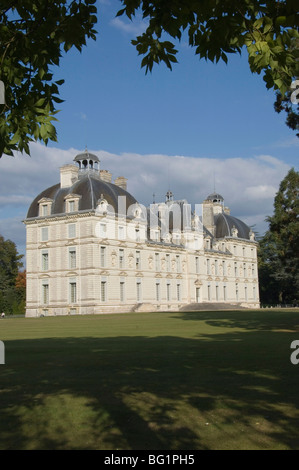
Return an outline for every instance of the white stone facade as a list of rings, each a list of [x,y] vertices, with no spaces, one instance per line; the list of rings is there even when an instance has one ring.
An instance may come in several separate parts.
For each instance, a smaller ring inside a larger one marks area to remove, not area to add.
[[[38,213],[29,212],[25,221],[27,234],[27,295],[26,316],[84,314],[98,314],[134,311],[177,311],[191,304],[214,303],[259,308],[258,272],[257,267],[257,244],[250,231],[247,238],[240,238],[236,226],[226,235],[217,239],[217,228],[214,222],[216,215],[229,212],[220,202],[208,200],[203,203],[203,227],[199,217],[191,213],[190,222],[176,231],[173,226],[166,233],[161,225],[162,212],[177,202],[168,200],[167,203],[155,204],[150,211],[136,204],[126,214],[112,211],[105,193],[101,193],[91,209],[83,209],[85,193],[79,194],[72,192],[80,176],[73,165],[61,169],[60,193],[64,191],[63,211],[55,212],[56,196],[38,198]],[[81,182],[87,177],[89,186],[96,179],[104,181],[100,171],[81,173]],[[158,222],[149,224],[148,214],[157,208]],[[105,184],[114,190],[117,185],[106,181]],[[119,184],[124,190],[126,183],[121,178]]]

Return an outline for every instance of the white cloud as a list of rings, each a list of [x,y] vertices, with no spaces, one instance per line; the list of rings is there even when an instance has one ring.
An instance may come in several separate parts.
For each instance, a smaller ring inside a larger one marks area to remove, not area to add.
[[[118,17],[117,17],[110,21],[112,26],[123,32],[128,34],[132,34],[135,36],[142,35],[145,31],[147,27],[147,23],[140,18],[136,18],[130,22],[127,22],[123,20]]]
[[[152,203],[154,192],[156,201],[164,201],[166,192],[171,189],[176,199],[187,199],[190,204],[201,203],[214,189],[224,197],[226,205],[230,207],[232,215],[240,218],[250,225],[256,225],[257,230],[262,234],[266,228],[264,218],[272,214],[274,198],[280,183],[287,173],[290,167],[282,161],[269,155],[260,155],[248,159],[238,158],[217,159],[162,155],[157,154],[145,155],[126,153],[119,155],[96,149],[90,151],[98,155],[101,161],[101,168],[111,171],[114,179],[119,176],[125,176],[128,180],[128,191],[141,203],[145,205]],[[75,149],[62,150],[58,148],[46,147],[40,144],[32,144],[31,149],[32,156],[2,157],[0,163],[0,231],[2,235],[15,241],[20,245],[25,246],[25,230],[21,221],[26,215],[30,203],[42,190],[59,182],[59,167],[72,162],[75,156],[83,150]]]

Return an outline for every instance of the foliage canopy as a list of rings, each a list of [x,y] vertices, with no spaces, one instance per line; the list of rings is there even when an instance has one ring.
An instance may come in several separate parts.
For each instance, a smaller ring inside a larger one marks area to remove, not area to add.
[[[54,81],[52,67],[59,65],[63,53],[75,46],[80,52],[85,44],[87,38],[95,39],[96,32],[94,26],[97,20],[95,0],[78,0],[74,1],[62,0],[24,0],[20,1],[2,0],[0,8],[0,79],[5,86],[5,104],[0,105],[0,157],[4,154],[13,155],[14,150],[29,153],[29,142],[39,140],[47,144],[49,140],[57,140],[55,125],[56,103],[61,103],[59,96],[59,88],[65,80]]]

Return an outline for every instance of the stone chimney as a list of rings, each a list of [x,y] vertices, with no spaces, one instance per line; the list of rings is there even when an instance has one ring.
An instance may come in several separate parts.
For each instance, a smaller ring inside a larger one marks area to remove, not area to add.
[[[60,168],[60,182],[61,188],[65,188],[70,187],[78,180],[78,168],[76,165],[68,164]]]
[[[214,236],[214,205],[212,201],[210,200],[205,200],[203,203],[203,224]]]
[[[100,170],[100,178],[104,181],[110,183],[111,183],[112,179],[112,174],[107,170]]]
[[[119,176],[121,177],[116,178],[114,184],[120,187],[125,190],[127,190],[127,179],[125,177]]]

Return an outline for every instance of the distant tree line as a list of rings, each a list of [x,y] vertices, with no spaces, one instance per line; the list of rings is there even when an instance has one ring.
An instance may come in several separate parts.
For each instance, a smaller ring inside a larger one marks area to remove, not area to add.
[[[286,304],[299,305],[299,173],[292,168],[282,181],[274,200],[274,208],[273,215],[266,218],[269,224],[269,228],[263,237],[259,241],[259,272],[260,298],[262,304]]]
[[[0,235],[0,313],[4,312],[6,315],[17,314],[24,314],[25,310],[26,292],[26,270],[22,271],[23,265],[22,261],[23,255],[18,254],[18,252],[15,243],[10,240],[5,240],[3,236]]]

